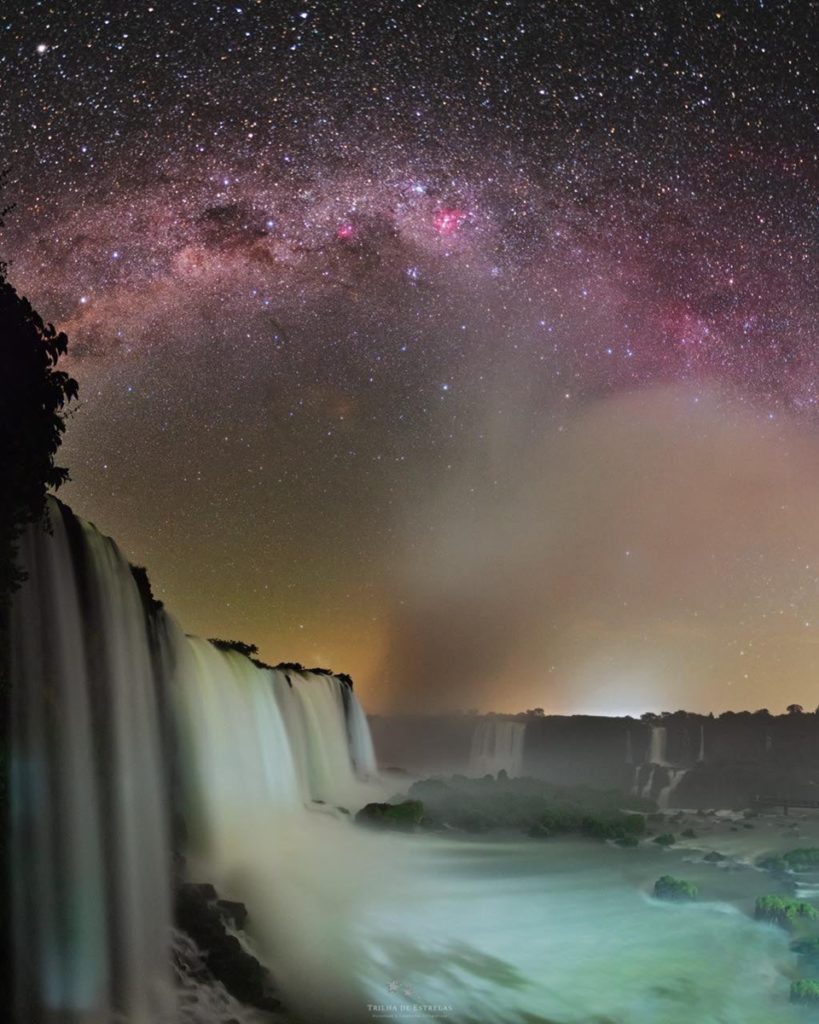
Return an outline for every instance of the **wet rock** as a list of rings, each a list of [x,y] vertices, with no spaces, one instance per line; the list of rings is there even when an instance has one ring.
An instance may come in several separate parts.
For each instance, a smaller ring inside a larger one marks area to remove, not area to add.
[[[269,972],[243,945],[230,929],[243,929],[249,914],[243,903],[219,899],[216,889],[210,884],[183,883],[177,887],[175,902],[175,915],[177,926],[195,942],[210,973],[235,998],[246,1005],[272,1013],[282,1006],[275,994],[275,985]]]

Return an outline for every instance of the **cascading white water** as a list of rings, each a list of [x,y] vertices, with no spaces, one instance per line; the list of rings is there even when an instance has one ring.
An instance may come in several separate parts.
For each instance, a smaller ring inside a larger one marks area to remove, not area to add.
[[[470,775],[479,777],[489,774],[495,775],[503,769],[509,777],[519,777],[523,770],[523,753],[526,724],[497,716],[489,716],[482,719],[477,725],[472,738],[468,771]]]
[[[358,700],[354,698],[348,701],[347,712],[347,721],[350,743],[350,752],[357,774],[364,779],[376,777],[378,772],[376,756],[372,737],[366,714]]]
[[[29,577],[14,598],[11,614],[11,864],[13,883],[13,940],[15,955],[15,1019],[21,1024],[56,1022],[155,1024],[172,1012],[173,998],[170,972],[170,848],[156,676],[142,600],[130,569],[114,544],[52,502],[48,505],[53,536],[32,527],[22,539],[21,559]]]
[[[654,780],[656,769],[655,765],[651,763],[650,769],[640,795],[646,798],[650,798],[651,796]]]
[[[244,656],[185,635],[163,611],[149,617],[133,573],[114,543],[54,501],[49,504],[52,533],[32,527],[23,538],[22,563],[29,576],[12,605],[10,662],[12,692],[11,795],[16,1024],[172,1024],[182,1021],[212,1024],[236,1016],[219,986],[197,993],[195,977],[178,967],[180,940],[171,927],[170,757],[161,737],[172,734],[176,741],[191,877],[218,884],[224,894],[242,899],[255,892],[253,880],[265,876],[262,931],[271,950],[282,944],[277,893],[266,885],[271,863],[279,865],[278,883],[287,873],[288,839],[328,804],[349,809],[383,797],[366,717],[347,683],[329,673],[261,669]]]
[[[651,799],[657,767],[669,767],[666,759],[667,739],[667,729],[663,726],[651,726],[648,755],[643,764],[635,767],[632,792]]]
[[[214,871],[217,884],[238,870],[255,844],[247,842],[247,829],[290,813],[301,814],[309,802],[358,807],[376,794],[366,783],[376,772],[372,743],[361,708],[344,683],[333,675],[258,668],[240,653],[218,650],[209,642],[174,632],[175,666],[173,685],[183,753],[182,766],[190,801],[186,819],[200,865]],[[345,704],[359,713],[348,733]]]
[[[192,940],[183,933],[176,931],[173,936],[172,952],[176,985],[177,1002],[174,1024],[260,1024],[259,1015],[241,1004],[229,994],[221,983],[208,980],[207,968],[200,951]]]
[[[667,729],[663,726],[652,726],[651,730],[648,762],[654,765],[663,766],[667,765],[666,755],[667,743]]]
[[[697,760],[700,764],[705,761],[705,738],[704,725],[700,725],[700,741]]]
[[[670,798],[682,781],[689,769],[671,769],[669,780],[666,786],[661,789],[657,798],[657,804],[660,809],[667,809],[670,805]]]

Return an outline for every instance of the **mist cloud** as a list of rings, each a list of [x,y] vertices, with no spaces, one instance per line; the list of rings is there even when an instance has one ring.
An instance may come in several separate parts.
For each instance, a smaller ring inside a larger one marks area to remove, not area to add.
[[[410,506],[405,524],[406,554],[396,584],[396,606],[383,676],[392,709],[436,710],[476,707],[486,710],[519,710],[537,705],[553,711],[639,712],[647,708],[779,707],[795,699],[815,706],[819,623],[819,441],[796,420],[771,419],[715,390],[671,385],[598,400],[566,420],[562,431],[532,431],[540,414],[524,410],[517,425],[488,428],[487,464],[466,472],[418,511]]]

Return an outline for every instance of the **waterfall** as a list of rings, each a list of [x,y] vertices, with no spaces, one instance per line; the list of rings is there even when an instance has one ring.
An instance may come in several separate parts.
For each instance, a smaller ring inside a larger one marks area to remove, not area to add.
[[[247,853],[247,827],[289,812],[300,812],[311,802],[357,807],[373,796],[362,776],[375,774],[374,754],[365,719],[356,700],[349,701],[359,711],[348,736],[345,711],[347,685],[332,675],[258,668],[240,653],[219,650],[207,641],[177,634],[174,691],[182,731],[183,771],[189,796],[188,826],[193,829],[199,855],[223,878]]]
[[[503,769],[511,778],[522,775],[525,728],[524,723],[496,716],[487,716],[478,723],[472,736],[468,773],[473,776],[481,777],[487,774],[495,775]]]
[[[12,908],[16,1020],[22,1024],[37,1021],[106,1024],[120,1015],[131,1024],[154,1024],[165,1017],[172,1005],[170,966],[170,850],[165,770],[162,759],[158,685],[151,640],[139,592],[128,565],[113,543],[51,502],[50,517],[53,536],[31,528],[21,542],[22,563],[30,576],[14,599],[11,614],[11,865],[14,895]]]
[[[704,725],[701,723],[700,730],[700,742],[697,760],[700,764],[705,761],[705,738]]]
[[[169,1024],[188,1019],[196,979],[178,969],[180,941],[171,928],[171,803],[184,817],[186,869],[190,878],[214,883],[227,897],[243,899],[275,860],[280,867],[296,831],[314,836],[307,819],[344,815],[372,799],[383,799],[367,720],[347,681],[326,672],[258,667],[242,655],[185,635],[165,612],[153,609],[116,545],[57,502],[48,503],[52,533],[32,527],[23,538],[21,559],[29,577],[11,603],[11,787],[15,1024]],[[272,907],[266,934],[275,933],[281,886],[266,886],[266,905]],[[220,992],[202,993],[203,1000],[228,1005]],[[309,856],[306,842],[295,856]]]
[[[666,809],[669,807],[670,797],[682,781],[689,769],[671,769],[669,782],[659,793],[657,799],[657,804],[660,809]]]
[[[650,743],[648,762],[654,765],[663,766],[667,765],[666,757],[667,731],[666,727],[662,726],[651,726]]]

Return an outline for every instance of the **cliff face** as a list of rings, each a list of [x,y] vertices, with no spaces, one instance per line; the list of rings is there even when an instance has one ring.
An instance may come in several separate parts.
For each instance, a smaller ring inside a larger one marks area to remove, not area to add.
[[[588,716],[515,716],[515,720],[525,724],[522,773],[560,784],[579,784],[640,792],[669,807],[745,807],[757,795],[819,798],[819,715],[729,713],[717,718],[679,712],[649,721]],[[397,766],[416,775],[440,773],[475,773],[474,759],[470,772],[471,743],[481,723],[508,721],[502,716],[452,716],[374,717],[371,724],[380,764]]]

